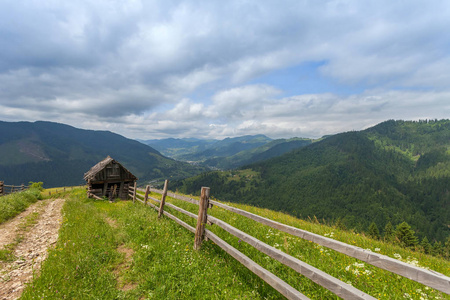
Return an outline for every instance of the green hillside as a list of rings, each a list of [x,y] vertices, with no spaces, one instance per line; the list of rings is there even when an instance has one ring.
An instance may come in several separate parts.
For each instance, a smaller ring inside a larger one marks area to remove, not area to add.
[[[111,132],[105,131],[82,130],[67,125],[48,122],[20,122],[14,123],[0,122],[0,179],[10,184],[19,184],[31,181],[43,181],[46,187],[83,184],[83,174],[89,170],[92,166],[109,155],[121,163],[143,181],[161,178],[181,178],[197,174],[204,169],[170,159],[163,156],[156,150],[146,145]]]
[[[292,150],[306,146],[312,143],[312,139],[293,138],[291,139],[279,139],[271,141],[258,147],[241,151],[231,156],[219,157],[208,159],[203,162],[203,165],[213,168],[223,169],[224,170],[237,168],[249,164],[264,160],[281,155]]]
[[[172,186],[185,193],[197,193],[200,186],[210,186],[212,195],[228,201],[245,203],[289,213],[302,218],[315,217],[360,231],[367,231],[370,224],[374,222],[381,232],[389,222],[395,226],[405,221],[415,230],[420,239],[426,236],[431,241],[444,241],[449,236],[450,204],[450,120],[425,122],[387,121],[364,131],[338,134],[276,158],[250,165],[247,169],[228,172],[214,172],[187,179]]]
[[[211,241],[205,241],[200,251],[193,250],[194,234],[164,216],[159,220],[155,210],[138,202],[126,201],[109,202],[87,199],[85,191],[80,189],[65,194],[58,194],[53,196],[67,198],[62,212],[64,216],[57,243],[49,251],[49,256],[43,263],[40,273],[25,289],[22,299],[203,299],[285,299],[283,296]],[[215,206],[207,212],[283,252],[287,253],[378,299],[448,299],[448,295],[403,277],[396,275],[330,249],[261,224],[239,215]],[[361,235],[322,224],[300,220],[282,213],[240,204],[230,205],[270,219],[356,246],[447,275],[449,275],[448,261],[435,257],[365,237]],[[206,225],[208,229],[260,265],[268,270],[311,299],[338,299],[335,295],[301,275],[226,232],[216,225]],[[168,197],[166,201],[196,214],[199,206]],[[196,220],[184,215],[167,206],[164,209],[195,228]],[[152,194],[156,198],[160,199],[160,194]]]
[[[180,139],[174,138],[168,138],[166,139],[141,140],[137,140],[157,150],[165,156],[170,157],[176,159],[184,155],[201,152],[212,146],[215,143],[219,140],[210,139],[206,140],[193,138],[184,138]]]
[[[220,140],[183,139],[171,139],[154,140],[140,141],[155,148],[160,150],[163,154],[175,159],[185,161],[203,162],[208,159],[221,158],[232,156],[240,152],[257,148],[272,141],[271,139],[263,135],[248,135],[239,137],[227,138]]]

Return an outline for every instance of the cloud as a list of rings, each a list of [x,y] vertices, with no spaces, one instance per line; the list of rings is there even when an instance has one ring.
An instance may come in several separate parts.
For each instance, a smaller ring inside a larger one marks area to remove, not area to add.
[[[367,91],[362,94],[343,96],[328,93],[304,95],[289,97],[281,97],[277,90],[268,86],[254,85],[256,86],[244,86],[239,89],[221,91],[213,96],[214,101],[208,105],[196,102],[186,98],[169,110],[144,116],[127,117],[123,122],[125,126],[124,130],[131,136],[142,138],[187,137],[218,138],[263,133],[273,138],[290,137],[316,137],[352,130],[361,130],[388,119],[405,119],[410,120],[442,118],[448,118],[450,107],[448,100],[450,92],[429,92],[415,91],[411,92],[397,91]],[[247,95],[239,109],[233,108],[227,113],[226,103],[233,104],[239,95]]]
[[[0,120],[33,120],[40,119],[66,122],[87,128],[109,129],[134,137],[198,136],[211,137],[263,132],[273,136],[318,136],[343,130],[356,129],[390,118],[448,117],[448,105],[443,99],[448,96],[450,80],[450,32],[442,29],[450,27],[450,3],[436,0],[423,5],[423,1],[395,2],[385,0],[374,2],[351,0],[298,1],[290,0],[281,3],[270,1],[207,1],[143,1],[75,0],[68,2],[45,0],[40,1],[6,0],[0,3]],[[285,73],[297,77],[293,66],[313,65],[317,62],[316,91],[294,94],[286,90],[298,90],[295,86],[287,87],[265,77],[278,71],[294,69]],[[333,92],[322,91],[330,84],[336,87]]]

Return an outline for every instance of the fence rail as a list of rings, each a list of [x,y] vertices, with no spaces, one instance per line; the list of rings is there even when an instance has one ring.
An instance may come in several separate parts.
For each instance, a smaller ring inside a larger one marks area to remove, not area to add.
[[[10,185],[6,185],[5,186],[4,181],[0,181],[0,196],[6,195],[9,194],[26,190],[30,187],[23,184],[19,185],[21,186]]]
[[[376,253],[332,239],[291,226],[283,224],[213,200],[209,200],[209,207],[214,205],[241,215],[260,223],[320,245],[344,254],[358,259],[374,266],[391,272],[428,286],[445,293],[450,294],[450,278],[440,273],[411,265],[388,256]],[[207,222],[217,225],[246,242],[267,255],[281,262],[345,299],[373,299],[372,297],[333,277],[277,249],[270,246],[218,219],[211,216],[207,216]],[[199,205],[199,201],[188,197],[169,192],[166,194],[172,198]],[[166,203],[166,205],[190,217],[197,218],[197,216],[170,203]],[[149,190],[154,193],[163,194],[164,191],[152,188]],[[147,195],[147,198],[159,202],[159,200]]]

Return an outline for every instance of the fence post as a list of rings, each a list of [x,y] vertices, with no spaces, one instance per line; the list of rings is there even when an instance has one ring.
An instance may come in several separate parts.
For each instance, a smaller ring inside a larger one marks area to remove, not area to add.
[[[137,187],[137,183],[135,180],[134,184],[133,197],[133,203],[135,203],[136,199],[136,191]]]
[[[158,216],[158,218],[162,218],[160,217],[162,216],[165,202],[165,199],[167,195],[168,185],[169,180],[166,179],[165,182],[163,192],[161,199],[159,211]]]
[[[0,181],[0,196],[3,195],[4,191],[3,188],[4,190],[4,181]]]
[[[208,187],[202,187],[201,191],[201,195],[199,205],[199,210],[196,228],[195,236],[194,249],[196,250],[200,250],[202,242],[204,238],[204,232],[207,219],[207,211],[209,203],[210,188]]]
[[[150,187],[148,184],[146,187],[144,199],[144,204],[147,205],[148,197],[150,191]]]
[[[21,191],[24,191],[25,189],[25,187],[23,183],[21,185]]]

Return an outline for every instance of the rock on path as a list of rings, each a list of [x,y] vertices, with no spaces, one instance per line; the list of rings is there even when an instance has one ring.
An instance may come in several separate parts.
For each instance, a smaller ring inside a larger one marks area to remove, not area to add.
[[[36,224],[25,233],[23,241],[16,247],[14,255],[19,258],[12,263],[4,264],[0,272],[0,299],[17,299],[21,295],[26,283],[32,281],[33,273],[39,271],[42,262],[47,256],[47,248],[56,243],[61,222],[61,209],[65,199],[57,199],[52,201],[48,201],[41,209],[37,208],[37,211],[41,213]],[[20,216],[23,220],[24,216],[22,214],[17,217],[19,221],[13,220],[0,228],[0,237],[4,234],[3,227],[7,227],[9,240],[11,240],[11,232],[18,232],[12,228],[20,224]],[[5,243],[0,245],[1,248],[8,243],[8,238],[0,238],[0,242]]]

